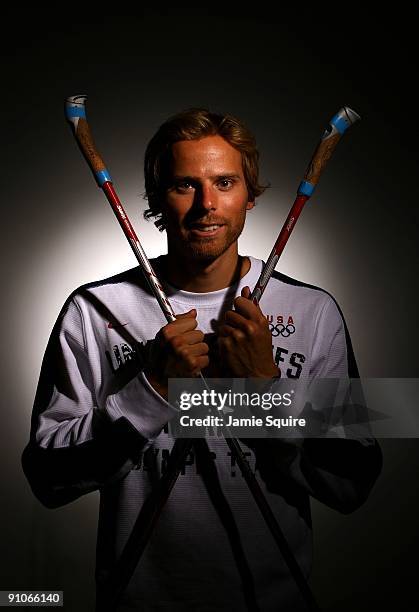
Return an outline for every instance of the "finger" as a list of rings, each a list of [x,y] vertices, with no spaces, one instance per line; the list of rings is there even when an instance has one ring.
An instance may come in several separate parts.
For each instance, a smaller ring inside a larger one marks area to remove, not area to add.
[[[183,317],[178,319],[177,319],[163,327],[158,333],[158,337],[164,341],[167,342],[176,336],[181,335],[185,333],[193,330],[197,327],[197,323],[196,319],[189,317]]]
[[[182,369],[192,375],[199,373],[203,368],[207,367],[209,363],[209,359],[207,355],[199,355],[197,356],[188,354],[183,361],[183,367]]]
[[[191,310],[184,313],[174,315],[176,316],[176,319],[188,318],[189,317],[196,318],[197,312],[195,308],[191,309]]]
[[[247,299],[249,299],[251,295],[250,287],[246,286],[242,288],[241,292],[241,296]]]
[[[200,371],[209,366],[209,360],[208,355],[188,355],[183,361],[181,366],[181,370],[183,373],[183,377],[188,376],[194,376],[198,375]]]
[[[174,335],[176,336],[169,338],[168,342],[175,351],[185,348],[186,349],[191,346],[199,343],[203,343],[204,335],[201,331],[197,330],[187,331],[185,333]]]
[[[241,330],[245,331],[247,322],[248,324],[248,319],[244,317],[240,314],[234,311],[227,311],[224,318],[224,323],[229,326],[235,328],[241,329]]]
[[[257,319],[251,319],[243,317],[242,315],[234,311],[229,311],[225,316],[225,323],[230,326],[237,329],[242,331],[245,334],[249,336],[253,334],[259,330],[262,320],[259,316]]]
[[[198,368],[197,366],[196,374],[199,374],[203,369],[208,367],[209,363],[209,359],[207,355],[205,355],[197,358]]]
[[[242,330],[232,326],[225,324],[219,326],[218,331],[218,336],[221,338],[230,338],[236,341],[242,341],[246,339],[246,334]]]
[[[178,351],[184,354],[199,355],[203,355],[208,354],[209,350],[208,346],[205,342],[199,341],[195,343],[182,344],[178,347]]]
[[[188,331],[186,332],[181,335],[181,337],[183,341],[186,345],[194,345],[200,343],[204,343],[204,339],[205,337],[202,331],[198,330],[194,329],[196,330]]]
[[[259,306],[250,300],[241,296],[234,299],[234,307],[237,312],[242,315],[246,318],[252,320],[257,321],[265,317],[264,316]]]
[[[219,338],[218,347],[220,357],[224,357],[230,355],[234,348],[234,343],[231,337],[229,336],[224,336],[226,337],[221,337]]]
[[[204,356],[208,354],[209,352],[209,348],[207,344],[203,342],[199,342],[201,343],[194,344],[189,346],[188,349],[191,355],[198,356]]]

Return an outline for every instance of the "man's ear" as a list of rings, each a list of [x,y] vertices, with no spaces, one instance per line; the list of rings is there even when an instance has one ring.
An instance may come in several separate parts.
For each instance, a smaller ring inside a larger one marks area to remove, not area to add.
[[[254,200],[249,202],[248,202],[246,206],[246,210],[250,210],[255,206],[255,202]]]

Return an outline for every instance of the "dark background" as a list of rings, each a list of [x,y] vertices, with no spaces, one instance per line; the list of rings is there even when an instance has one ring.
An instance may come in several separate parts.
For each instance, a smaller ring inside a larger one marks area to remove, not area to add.
[[[350,105],[363,119],[344,136],[316,192],[303,214],[277,269],[302,280],[325,288],[336,297],[346,317],[363,377],[414,377],[418,376],[417,275],[416,116],[412,84],[415,73],[413,14],[401,9],[371,14],[354,8],[322,14],[312,8],[273,12],[262,2],[250,13],[238,8],[201,11],[194,6],[132,15],[79,16],[79,7],[69,9],[66,18],[47,14],[2,15],[2,258],[2,423],[1,460],[2,480],[0,589],[65,589],[66,610],[93,610],[94,593],[94,553],[98,495],[93,494],[62,509],[46,510],[33,498],[20,467],[20,455],[28,437],[32,401],[49,332],[64,300],[76,286],[135,265],[129,249],[74,142],[63,115],[63,99],[69,94],[88,93],[88,119],[119,193],[149,256],[165,251],[164,237],[142,219],[142,158],[147,141],[167,116],[187,107],[201,105],[239,115],[255,133],[261,153],[262,178],[272,185],[249,216],[240,251],[266,258],[290,206],[304,170],[327,122],[342,105]],[[366,505],[352,515],[342,516],[313,501],[315,549],[313,588],[324,610],[377,610],[395,605],[404,610],[417,609],[418,487],[419,449],[417,440],[383,440],[384,470]]]

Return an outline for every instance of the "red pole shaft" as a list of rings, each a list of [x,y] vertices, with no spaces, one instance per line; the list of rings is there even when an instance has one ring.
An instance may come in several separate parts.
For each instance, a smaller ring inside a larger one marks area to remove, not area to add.
[[[298,195],[295,200],[293,205],[282,228],[266,263],[262,270],[261,274],[253,291],[250,299],[257,304],[260,300],[278,261],[292,232],[302,210],[309,196],[303,195]]]
[[[149,284],[151,290],[154,294],[161,308],[166,319],[169,323],[176,320],[176,316],[160,282],[149,261],[133,228],[120,200],[114,189],[112,182],[108,181],[103,183],[102,188],[108,200],[131,247]]]

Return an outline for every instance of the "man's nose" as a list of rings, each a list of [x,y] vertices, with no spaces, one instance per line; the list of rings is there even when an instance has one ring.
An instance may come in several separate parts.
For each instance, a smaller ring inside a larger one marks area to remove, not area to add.
[[[198,202],[200,206],[206,210],[215,210],[217,207],[217,196],[216,194],[210,185],[201,185],[198,191]]]

